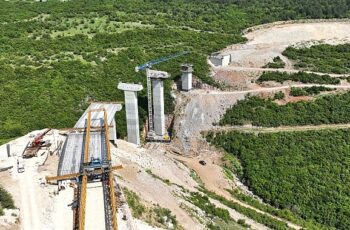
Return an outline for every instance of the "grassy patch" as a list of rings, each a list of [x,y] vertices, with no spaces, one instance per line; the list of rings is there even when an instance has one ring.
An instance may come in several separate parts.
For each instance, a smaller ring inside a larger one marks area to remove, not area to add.
[[[169,179],[165,179],[160,177],[152,172],[151,169],[147,169],[146,172],[152,176],[154,178],[160,180],[164,183],[168,185],[168,186],[172,185],[172,184]]]
[[[152,226],[163,228],[167,228],[169,226],[173,226],[173,230],[183,230],[182,226],[178,222],[175,215],[172,214],[170,210],[157,205],[149,207],[144,204],[139,196],[134,192],[124,187],[123,190],[127,200],[127,202],[132,212],[133,218],[141,219],[148,223]]]
[[[136,193],[132,191],[127,189],[128,188],[123,188],[123,190],[127,200],[127,202],[132,211],[132,213],[133,217],[137,218],[141,218],[141,217],[144,213],[146,210],[146,209],[145,205],[141,202],[140,198]]]

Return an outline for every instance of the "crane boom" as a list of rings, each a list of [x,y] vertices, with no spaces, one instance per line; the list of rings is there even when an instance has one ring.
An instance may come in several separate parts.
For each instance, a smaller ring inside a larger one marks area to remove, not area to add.
[[[149,61],[139,66],[135,67],[135,71],[137,72],[141,71],[146,70],[147,84],[147,89],[148,107],[148,124],[149,132],[153,132],[153,114],[152,95],[152,84],[149,72],[148,70],[154,65],[164,62],[189,53],[189,51],[184,51],[169,56],[154,60]]]
[[[149,61],[141,65],[136,67],[135,70],[137,72],[142,71],[148,68],[150,68],[154,65],[173,59],[177,57],[182,56],[189,53],[189,51],[184,51],[165,57],[163,57],[159,59]]]

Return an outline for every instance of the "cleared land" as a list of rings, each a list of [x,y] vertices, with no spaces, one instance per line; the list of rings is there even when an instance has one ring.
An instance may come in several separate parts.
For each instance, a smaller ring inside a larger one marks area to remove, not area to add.
[[[330,44],[342,44],[350,42],[350,22],[345,21],[339,22],[330,21],[326,22],[293,23],[283,22],[264,25],[251,30],[247,29],[248,32],[244,35],[248,40],[245,44],[235,44],[224,49],[220,53],[227,54],[231,54],[232,62],[228,67],[219,67],[213,69],[213,75],[215,79],[237,88],[246,88],[250,89],[257,86],[251,83],[252,77],[256,77],[264,71],[275,71],[295,73],[298,70],[294,69],[294,63],[282,55],[283,51],[290,46],[294,46],[298,47],[313,44],[323,43]],[[286,64],[284,68],[277,69],[261,68],[270,62],[279,55]]]
[[[244,35],[248,40],[245,44],[233,45],[223,50],[223,54],[231,54],[233,59],[231,65],[235,66],[250,67],[260,67],[265,65],[269,62],[273,60],[274,57],[281,55],[284,50],[289,46],[321,41],[330,44],[337,44],[350,42],[350,22],[316,22],[312,23],[290,23],[273,24],[265,26],[265,28],[255,30]]]

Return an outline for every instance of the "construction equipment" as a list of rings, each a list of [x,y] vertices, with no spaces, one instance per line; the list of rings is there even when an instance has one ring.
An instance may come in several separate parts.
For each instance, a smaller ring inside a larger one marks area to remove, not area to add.
[[[139,66],[135,67],[135,71],[137,72],[141,71],[146,70],[147,83],[147,87],[148,107],[148,131],[147,136],[148,134],[148,140],[153,140],[157,139],[155,138],[154,137],[153,114],[152,92],[152,85],[151,81],[150,70],[154,65],[162,63],[178,57],[181,56],[185,55],[189,53],[188,51],[185,51],[178,53],[165,57],[156,60],[152,60],[145,63]]]
[[[46,143],[43,141],[43,137],[50,131],[52,130],[50,129],[46,129],[45,131],[36,135],[30,146],[30,147],[34,147],[41,146]]]
[[[36,135],[32,142],[29,142],[24,151],[22,155],[23,155],[23,158],[28,158],[36,156],[37,153],[41,147],[47,147],[51,145],[51,143],[47,141],[43,141],[43,137],[49,132],[51,131],[50,127],[43,132]]]
[[[73,179],[77,180],[77,187],[74,192],[75,196],[73,208],[74,206],[74,229],[85,230],[86,194],[87,196],[87,183],[96,179],[101,179],[104,195],[105,217],[106,229],[114,230],[118,230],[117,219],[117,209],[116,198],[114,189],[113,174],[113,170],[122,168],[122,166],[111,166],[111,157],[109,141],[109,127],[107,123],[107,113],[105,109],[100,109],[98,110],[89,110],[88,115],[87,124],[85,132],[84,154],[81,172],[53,177],[46,177],[47,182],[58,181]],[[104,121],[103,130],[100,134],[104,133],[105,146],[106,152],[101,158],[97,157],[90,157],[90,143],[91,121],[91,112],[104,111]]]

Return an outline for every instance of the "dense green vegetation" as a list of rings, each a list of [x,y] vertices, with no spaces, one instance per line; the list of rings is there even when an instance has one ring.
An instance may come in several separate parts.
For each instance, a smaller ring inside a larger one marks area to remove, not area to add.
[[[14,209],[15,207],[14,202],[11,195],[2,187],[0,185],[0,216],[4,214],[3,209]]]
[[[244,9],[248,13],[251,18],[263,23],[276,21],[276,19],[283,20],[291,20],[307,18],[308,19],[329,18],[333,18],[348,17],[350,9],[350,2],[342,0],[262,0],[231,0],[236,3],[237,3],[239,7]]]
[[[335,90],[330,88],[322,86],[311,86],[313,87],[300,88],[296,87],[292,87],[290,93],[291,96],[311,96],[316,95],[321,93],[322,92]]]
[[[336,95],[328,95],[317,98],[313,101],[301,101],[294,103],[289,103],[285,105],[278,105],[270,99],[264,99],[253,96],[239,102],[229,109],[226,112],[220,121],[220,125],[238,125],[251,124],[255,126],[275,127],[283,125],[287,126],[306,125],[334,124],[349,123],[350,119],[348,115],[350,103],[350,92]]]
[[[206,215],[213,218],[213,217],[217,217],[221,219],[226,222],[232,219],[228,211],[228,210],[220,208],[217,207],[210,202],[208,197],[200,194],[201,193],[195,192],[191,192],[190,195],[189,201],[198,207],[205,212]]]
[[[290,81],[306,83],[323,84],[339,84],[340,80],[336,78],[333,78],[328,75],[319,75],[311,73],[301,72],[290,74],[289,74],[285,72],[264,72],[259,78],[257,81],[258,82],[270,81],[274,81],[282,83],[285,81]]]
[[[45,2],[33,1],[10,1],[0,0],[0,107],[0,141],[23,134],[31,130],[46,127],[71,127],[86,107],[88,100],[123,101],[123,94],[115,88],[118,81],[145,83],[144,74],[134,72],[134,67],[149,60],[188,49],[191,54],[158,66],[158,69],[169,71],[175,78],[179,73],[179,65],[184,62],[194,63],[195,74],[207,83],[215,84],[208,76],[209,71],[206,61],[207,55],[230,44],[244,41],[240,34],[243,29],[253,25],[279,20],[322,17],[347,17],[349,10],[348,3],[342,1],[310,0],[305,4],[298,0],[293,1],[271,0],[262,2],[255,0],[248,1],[232,0],[221,1],[217,0],[173,0],[169,1],[155,0],[114,0],[94,1],[78,0],[65,2],[54,0]],[[122,111],[117,117],[119,135],[125,136],[125,115]],[[140,112],[142,122],[146,115],[146,95],[144,90],[140,95]],[[173,107],[172,99],[169,93],[170,81],[166,82],[166,111],[171,112]]]
[[[203,192],[210,197],[219,201],[223,204],[230,208],[231,208],[256,221],[257,222],[262,224],[272,229],[281,230],[290,229],[287,225],[287,224],[281,221],[275,219],[265,214],[259,213],[254,210],[245,207],[237,203],[227,199],[224,197],[216,194],[216,193],[203,189],[202,190]]]
[[[350,44],[333,45],[324,44],[320,45],[315,45],[308,48],[302,48],[298,49],[293,47],[289,47],[282,53],[290,59],[296,61],[295,67],[307,70],[319,72],[341,74],[345,74],[350,73]]]
[[[263,67],[264,68],[284,68],[285,66],[285,62],[279,57],[281,56],[278,56],[274,58],[273,61],[274,62],[270,62]]]
[[[1,0],[0,7],[2,14],[0,21],[0,107],[0,139],[6,139],[23,134],[31,130],[46,127],[71,127],[82,113],[90,100],[103,101],[123,101],[123,93],[115,88],[118,82],[138,82],[145,83],[144,73],[134,73],[135,66],[150,60],[189,49],[190,54],[155,67],[170,72],[174,78],[179,74],[179,65],[184,62],[194,63],[195,74],[205,82],[214,84],[208,76],[207,55],[232,43],[245,41],[238,33],[245,25],[236,22],[242,20],[242,13],[236,13],[236,7],[228,4],[190,1],[190,2],[175,1],[171,3],[156,1],[126,0],[117,2],[110,0],[101,2],[80,0],[63,2],[59,1],[37,2],[8,2]],[[118,131],[121,136],[125,136],[125,113],[117,114]],[[140,93],[140,106],[141,121],[146,117],[146,95],[145,90]],[[166,112],[172,111],[173,104],[169,91],[171,81],[166,81]],[[208,14],[209,20],[203,17]]]
[[[268,204],[263,203],[252,197],[243,193],[237,189],[233,190],[227,190],[233,197],[237,199],[258,209],[275,216],[282,218],[291,222],[299,225],[302,226],[307,229],[321,229],[326,227],[319,224],[312,221],[306,221],[288,209],[278,209]]]
[[[238,157],[242,163],[244,175],[242,180],[253,192],[275,207],[282,209],[286,208],[305,219],[311,219],[326,226],[338,229],[349,229],[350,201],[349,159],[350,147],[348,143],[350,136],[350,130],[321,130],[323,131],[293,132],[251,134],[235,132],[215,134],[211,133],[207,138],[213,144]]]

